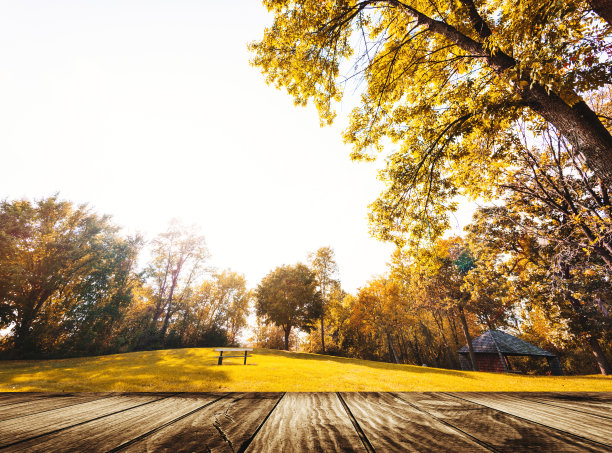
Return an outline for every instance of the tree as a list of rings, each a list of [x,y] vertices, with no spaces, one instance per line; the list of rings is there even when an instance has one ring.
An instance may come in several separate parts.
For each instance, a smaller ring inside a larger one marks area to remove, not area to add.
[[[412,310],[418,318],[421,323],[426,323],[429,319],[433,330],[437,330],[440,342],[446,356],[446,360],[448,368],[456,368],[456,352],[459,348],[458,338],[453,329],[455,322],[455,307],[445,297],[446,287],[442,286],[433,266],[428,265],[427,254],[415,254],[399,248],[394,251],[389,264],[391,278],[402,283],[403,298],[411,301]],[[416,344],[417,335],[413,335],[413,344]],[[454,343],[448,340],[454,338]],[[432,343],[429,337],[428,343]]]
[[[591,7],[595,12],[608,22],[608,24],[612,25],[612,1],[608,0],[588,0]]]
[[[118,228],[112,225],[108,217],[95,215],[85,205],[77,206],[53,196],[33,202],[25,200],[7,201],[0,202],[0,328],[10,328],[14,348],[18,353],[47,351],[86,325],[88,330],[100,328],[99,335],[108,330],[118,315],[117,311],[129,301],[131,293],[132,270],[139,247],[139,238],[124,240],[117,236]],[[98,312],[97,321],[92,320],[92,312]],[[100,311],[107,311],[105,316]]]
[[[482,208],[475,217],[470,229],[470,242],[479,255],[478,275],[470,275],[472,291],[479,286],[491,292],[491,282],[505,281],[505,294],[516,293],[515,300],[523,298],[530,307],[548,307],[545,312],[554,317],[565,317],[569,330],[589,344],[603,374],[611,372],[600,343],[611,322],[608,314],[609,295],[612,291],[609,286],[612,269],[612,206],[608,187],[590,170],[562,136],[549,125],[541,124],[539,137],[524,134],[516,145],[517,165],[505,170],[496,194],[499,198],[499,205]],[[609,91],[596,93],[603,107],[610,108]]]
[[[585,94],[609,82],[611,75],[609,39],[612,28],[596,15],[599,2],[542,0],[511,1],[507,0],[431,0],[263,0],[264,5],[274,14],[274,24],[265,30],[263,39],[249,46],[255,54],[252,63],[262,69],[268,83],[285,88],[298,105],[305,105],[311,98],[318,109],[322,123],[331,123],[334,117],[334,103],[340,100],[347,83],[352,80],[365,81],[360,106],[353,111],[344,139],[353,145],[353,159],[374,159],[373,152],[393,141],[401,146],[389,156],[381,176],[387,183],[387,190],[372,206],[373,233],[381,238],[399,240],[407,231],[418,237],[438,237],[448,224],[447,210],[457,209],[454,197],[461,192],[472,196],[486,193],[495,182],[499,169],[511,163],[513,158],[505,137],[521,117],[529,121],[543,118],[556,128],[602,180],[612,183],[612,137],[598,115],[583,99]]]
[[[224,271],[216,276],[220,288],[223,295],[223,298],[226,302],[225,317],[225,329],[227,333],[229,344],[233,345],[236,344],[237,337],[241,330],[247,326],[247,317],[249,313],[249,304],[252,298],[252,292],[246,288],[246,280],[244,275],[230,271]]]
[[[185,313],[185,323],[189,324],[189,330],[193,338],[214,330],[225,332],[227,343],[235,345],[238,334],[247,324],[247,319],[249,308],[249,303],[252,297],[251,291],[246,288],[246,281],[245,276],[227,269],[213,274],[211,279],[204,281],[194,293],[190,300],[190,310]]]
[[[400,363],[400,359],[393,337],[400,329],[406,331],[409,327],[406,314],[408,310],[406,302],[402,297],[401,288],[396,281],[384,277],[380,277],[371,281],[359,291],[353,314],[358,317],[364,328],[370,331],[373,337],[377,338],[379,342],[387,345],[389,362]]]
[[[57,302],[69,308],[57,323],[61,333],[57,336],[61,343],[57,344],[53,351],[45,352],[55,352],[62,349],[72,352],[87,353],[113,352],[116,345],[113,333],[142,285],[141,274],[136,272],[136,263],[142,244],[141,237],[121,238],[110,236],[103,239],[103,247],[94,264],[93,268],[88,275],[71,285],[70,290],[62,291]]]
[[[151,320],[151,327],[163,341],[171,319],[177,308],[191,290],[191,286],[203,270],[203,264],[208,259],[209,255],[203,236],[193,228],[187,228],[174,219],[170,224],[167,231],[157,236],[153,241],[153,259],[147,272],[150,277],[155,305]]]
[[[335,288],[339,286],[339,282],[337,278],[338,270],[338,266],[334,259],[334,250],[330,247],[320,247],[317,252],[309,255],[310,266],[316,277],[322,300],[322,307],[320,319],[321,339],[321,350],[325,354],[325,318],[329,303],[329,298]]]
[[[453,312],[459,319],[468,348],[473,370],[478,371],[475,353],[472,344],[472,337],[468,320],[468,314],[480,322],[471,322],[493,328],[493,320],[501,324],[509,307],[503,304],[493,291],[484,295],[477,292],[472,294],[471,290],[481,288],[468,285],[469,278],[476,266],[476,261],[466,242],[457,236],[444,240],[440,239],[426,247],[414,251],[413,274],[413,279],[418,289],[418,297],[427,300],[426,305],[436,307],[432,311]]]
[[[283,329],[285,337],[285,349],[289,350],[289,337],[292,329],[296,327],[305,331],[310,331],[314,326],[314,321],[321,316],[322,308],[321,294],[317,289],[317,283],[314,273],[304,264],[299,263],[294,266],[282,266],[277,268],[264,277],[255,292],[256,296],[256,308],[257,316],[275,324]]]
[[[542,236],[532,229],[534,225],[541,223],[541,219],[534,216],[532,211],[528,217],[514,206],[484,208],[477,213],[470,228],[469,239],[480,260],[503,275],[507,282],[509,292],[527,311],[540,310],[546,314],[551,322],[564,326],[568,335],[585,344],[590,348],[602,374],[610,374],[610,366],[599,342],[608,338],[612,323],[609,314],[612,302],[609,275],[595,262],[576,260],[562,261],[555,265],[556,244],[543,239],[553,226],[544,222],[540,226],[545,232]]]

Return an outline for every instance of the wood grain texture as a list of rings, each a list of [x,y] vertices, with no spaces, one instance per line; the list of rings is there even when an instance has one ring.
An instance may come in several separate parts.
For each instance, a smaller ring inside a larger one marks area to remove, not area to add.
[[[564,409],[568,409],[574,411],[581,412],[606,418],[612,419],[612,393],[590,394],[592,395],[577,393],[528,393],[514,394],[517,396],[548,404]]]
[[[612,402],[611,393],[453,393],[371,393],[287,393],[248,393],[223,394],[195,393],[125,393],[121,394],[63,393],[0,394],[0,448],[4,451],[80,451],[173,451],[243,452],[246,447],[248,452],[357,451],[432,451],[567,452],[571,451],[612,452],[612,418],[607,418]]]
[[[13,447],[15,451],[42,452],[67,452],[106,451],[112,450],[132,440],[207,404],[224,395],[218,394],[202,394],[182,394],[169,398],[159,399],[153,402],[92,421],[29,441],[17,444]]]
[[[12,405],[18,403],[29,401],[33,401],[51,396],[57,395],[60,393],[30,393],[12,392],[10,393],[0,393],[0,408]]]
[[[372,392],[362,393],[340,393],[375,451],[438,452],[443,451],[452,445],[453,452],[485,452],[490,450],[481,446],[464,434],[444,424],[410,405],[410,404],[388,393]]]
[[[7,420],[24,416],[75,405],[103,398],[110,395],[103,393],[62,393],[60,394],[54,394],[28,401],[24,401],[6,406],[0,407],[0,421]]]
[[[365,452],[366,450],[338,397],[335,393],[287,393],[283,397],[266,422],[248,447],[247,452],[333,452],[337,451],[348,452]]]
[[[64,428],[116,412],[134,407],[144,403],[149,403],[169,395],[163,394],[161,395],[121,395],[97,400],[73,406],[53,410],[0,422],[0,447]]]
[[[590,439],[605,445],[612,447],[612,420],[586,414],[579,413],[540,403],[527,398],[503,393],[486,393],[462,392],[450,394],[456,397],[479,404],[528,420],[585,438]]]
[[[439,393],[398,393],[397,395],[437,418],[476,438],[496,451],[505,452],[531,452],[535,451],[550,452],[574,452],[578,451],[593,452],[609,451],[606,447],[562,433],[556,430],[503,413],[494,409]]]
[[[235,393],[139,441],[123,450],[129,452],[176,452],[178,445],[180,451],[234,452],[241,450],[277,403],[283,393]]]

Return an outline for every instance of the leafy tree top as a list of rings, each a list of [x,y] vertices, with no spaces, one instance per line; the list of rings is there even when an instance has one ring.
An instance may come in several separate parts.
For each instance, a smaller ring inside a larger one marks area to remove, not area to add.
[[[455,209],[454,197],[460,193],[475,195],[489,192],[500,169],[513,163],[512,134],[507,134],[517,120],[543,118],[554,125],[585,156],[590,167],[602,178],[612,182],[612,136],[581,96],[606,84],[611,78],[610,26],[583,1],[529,0],[519,2],[507,0],[264,0],[264,4],[274,15],[274,24],[265,30],[263,40],[250,44],[255,56],[252,63],[262,69],[268,83],[285,88],[299,106],[311,99],[318,109],[322,124],[330,124],[335,117],[334,104],[340,100],[350,80],[364,82],[360,106],[353,110],[344,140],[353,145],[353,159],[371,159],[390,142],[398,144],[381,175],[388,188],[372,206],[373,234],[383,239],[400,241],[408,232],[414,237],[437,237],[448,225],[447,211]]]
[[[256,307],[257,315],[282,327],[286,330],[296,327],[310,332],[316,319],[320,317],[322,306],[321,294],[317,289],[317,284],[314,273],[304,264],[299,263],[294,266],[280,266],[264,277],[256,289]]]

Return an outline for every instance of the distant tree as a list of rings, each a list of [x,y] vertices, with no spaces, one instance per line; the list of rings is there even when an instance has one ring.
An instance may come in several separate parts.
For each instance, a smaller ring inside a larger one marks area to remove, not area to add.
[[[111,224],[109,218],[92,213],[85,205],[77,206],[54,196],[34,202],[23,200],[0,202],[0,328],[10,328],[13,348],[19,352],[53,352],[53,348],[70,338],[84,341],[107,333],[122,308],[131,298],[132,271],[139,246],[139,239],[125,240],[117,235],[118,228]],[[87,346],[73,344],[73,348],[80,349]]]
[[[332,248],[328,246],[319,248],[316,253],[311,253],[309,256],[310,266],[315,274],[322,300],[322,307],[320,319],[321,341],[321,351],[325,354],[325,319],[328,309],[331,295],[336,288],[339,287],[338,272],[338,266],[334,259],[334,252]]]
[[[317,289],[317,282],[314,273],[304,264],[299,263],[294,266],[282,266],[277,268],[264,277],[255,292],[257,317],[258,316],[283,328],[284,333],[285,349],[289,350],[289,339],[292,329],[296,327],[305,331],[310,331],[314,326],[314,321],[321,316],[322,306],[321,294]]]
[[[354,323],[361,323],[371,338],[375,338],[379,344],[387,346],[389,362],[400,363],[400,358],[395,344],[394,335],[401,330],[405,332],[411,329],[407,314],[408,308],[407,301],[402,298],[401,288],[397,281],[384,277],[379,277],[369,282],[359,291],[353,312]]]
[[[472,344],[472,338],[466,312],[475,312],[482,317],[488,316],[488,312],[476,310],[470,293],[464,286],[466,277],[476,264],[470,250],[461,238],[454,237],[446,240],[441,239],[415,253],[414,270],[426,297],[443,309],[452,311],[458,316],[468,347],[473,370],[478,371],[475,354]],[[494,309],[488,307],[489,311]]]
[[[62,304],[70,307],[58,324],[66,337],[62,346],[67,352],[89,353],[112,352],[117,347],[113,333],[142,285],[141,274],[135,271],[138,254],[143,243],[140,237],[122,239],[122,238],[111,237],[105,239],[103,251],[99,255],[92,272],[73,286],[70,291],[63,291],[59,297],[63,298]]]
[[[285,334],[282,327],[272,324],[267,323],[263,320],[258,318],[253,330],[253,337],[249,339],[256,347],[270,349],[286,349]],[[294,329],[289,336],[289,348],[294,349],[299,345],[299,339]]]
[[[208,332],[216,332],[225,335],[224,343],[235,344],[240,331],[247,325],[247,319],[251,297],[251,292],[246,287],[246,280],[244,275],[229,270],[213,273],[211,278],[204,281],[186,298],[177,310],[176,323],[175,329],[183,344],[202,345],[200,339],[206,336]]]
[[[237,340],[238,335],[243,328],[247,326],[247,317],[249,313],[249,304],[252,297],[252,292],[246,288],[246,277],[241,274],[227,270],[216,274],[216,279],[225,304],[224,328],[227,334],[229,344],[235,345]]]
[[[172,317],[193,289],[192,285],[201,274],[205,262],[209,256],[204,237],[193,228],[186,227],[174,219],[170,224],[167,231],[159,235],[152,241],[153,249],[153,258],[147,270],[154,300],[154,307],[151,318],[151,330],[158,339],[163,341],[167,331]]]
[[[439,286],[439,282],[429,274],[429,268],[417,266],[418,262],[407,250],[398,248],[392,255],[390,263],[390,277],[401,283],[403,296],[406,300],[410,300],[411,307],[421,322],[432,325],[432,330],[437,330],[439,336],[436,340],[443,351],[440,355],[445,354],[447,367],[456,368],[456,352],[459,348],[458,338],[453,329],[456,312],[453,306],[444,299],[443,294],[444,289]],[[413,344],[416,344],[417,336],[413,336]]]

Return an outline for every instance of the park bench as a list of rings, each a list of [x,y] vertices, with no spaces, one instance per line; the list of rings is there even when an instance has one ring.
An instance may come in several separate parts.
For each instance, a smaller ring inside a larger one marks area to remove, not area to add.
[[[221,353],[218,357],[218,365],[222,365],[223,359],[233,357],[244,357],[244,366],[246,363],[247,357],[252,357],[246,354],[254,349],[250,348],[218,348],[213,350]],[[241,355],[223,355],[224,352],[244,352],[244,355],[240,354]]]

